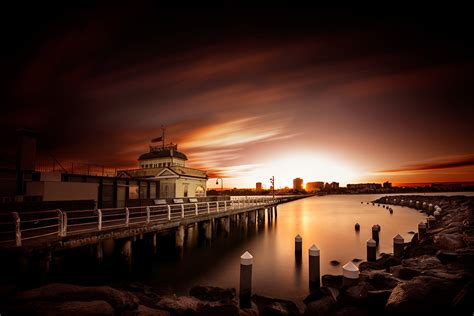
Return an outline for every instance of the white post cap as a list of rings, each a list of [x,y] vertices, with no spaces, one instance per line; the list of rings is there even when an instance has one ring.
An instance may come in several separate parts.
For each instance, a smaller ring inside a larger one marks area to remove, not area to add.
[[[320,256],[320,250],[314,243],[309,249],[309,255],[312,256]]]
[[[422,222],[421,221],[418,225],[418,228],[426,228],[426,223]]]
[[[343,272],[343,276],[350,279],[358,279],[359,277],[359,270],[350,260],[349,262],[345,264],[342,268]]]
[[[252,265],[253,263],[253,257],[247,250],[240,258],[241,260],[241,264],[244,265]]]
[[[376,241],[371,238],[367,240],[367,246],[372,247],[376,247]]]
[[[393,239],[394,243],[397,244],[403,244],[404,242],[404,238],[399,234],[397,234]]]
[[[439,216],[440,214],[439,210],[436,210],[434,213],[435,216]]]
[[[431,214],[428,218],[428,220],[435,220],[436,218],[432,215]]]
[[[295,242],[302,242],[302,237],[298,234],[299,235],[295,236]]]

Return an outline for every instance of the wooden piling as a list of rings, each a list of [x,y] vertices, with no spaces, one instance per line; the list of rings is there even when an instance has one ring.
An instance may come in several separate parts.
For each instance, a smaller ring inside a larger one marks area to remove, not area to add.
[[[302,237],[298,234],[299,235],[295,236],[295,254],[300,255],[301,255],[302,251]]]
[[[240,258],[240,283],[239,302],[240,308],[251,308],[252,283],[252,273],[253,257],[247,250]]]
[[[376,261],[376,248],[377,244],[375,240],[371,238],[367,240],[367,261],[371,262]]]
[[[393,246],[394,256],[397,257],[402,258],[404,254],[404,238],[399,234],[397,234],[393,239]]]
[[[343,285],[346,286],[352,286],[357,284],[359,280],[359,269],[350,261],[342,267],[343,277]]]
[[[314,244],[308,249],[309,259],[309,282],[310,290],[313,291],[321,286],[320,285],[320,249]]]
[[[378,245],[379,241],[379,230],[380,230],[378,225],[373,225],[372,230],[372,238]]]
[[[427,229],[426,227],[426,223],[422,222],[421,221],[418,225],[418,239],[421,240],[426,234]]]

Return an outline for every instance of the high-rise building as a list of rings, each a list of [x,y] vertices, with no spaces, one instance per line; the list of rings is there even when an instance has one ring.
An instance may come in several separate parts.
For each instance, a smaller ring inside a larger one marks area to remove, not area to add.
[[[388,189],[392,188],[392,183],[388,181],[387,181],[383,183],[383,188],[387,188]]]
[[[298,191],[302,191],[303,189],[303,179],[299,178],[295,178],[293,181],[293,190]]]
[[[262,183],[261,182],[257,182],[256,185],[256,191],[262,191]]]
[[[311,192],[319,191],[323,189],[324,189],[325,183],[323,182],[307,182],[306,185],[306,191]]]

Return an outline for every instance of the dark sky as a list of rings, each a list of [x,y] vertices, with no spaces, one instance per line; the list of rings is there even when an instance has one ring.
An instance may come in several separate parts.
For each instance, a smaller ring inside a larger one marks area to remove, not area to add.
[[[4,109],[0,119],[2,166],[13,162],[16,129],[24,126],[39,131],[39,149],[42,155],[53,155],[62,161],[70,160],[95,163],[116,167],[135,167],[137,155],[147,150],[150,139],[160,135],[160,125],[167,125],[167,140],[177,142],[190,159],[189,164],[232,179],[228,183],[240,186],[253,186],[254,182],[274,174],[286,185],[295,177],[313,180],[350,182],[363,180],[407,182],[474,180],[474,135],[472,19],[467,8],[387,8],[374,11],[363,8],[265,9],[167,9],[130,5],[119,8],[39,8],[27,7],[4,10],[2,14],[2,64],[1,81]]]

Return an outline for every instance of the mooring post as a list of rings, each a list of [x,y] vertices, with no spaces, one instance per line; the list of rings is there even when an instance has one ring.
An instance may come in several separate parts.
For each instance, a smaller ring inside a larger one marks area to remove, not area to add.
[[[393,244],[394,256],[397,257],[402,258],[404,254],[404,238],[399,234],[397,234],[393,239]]]
[[[98,230],[101,231],[102,227],[102,213],[101,209],[97,209],[98,221]]]
[[[127,206],[125,209],[125,226],[128,227],[129,227],[129,220],[130,214],[129,209]]]
[[[146,208],[146,223],[149,224],[151,219],[150,208],[148,205]]]
[[[372,230],[372,239],[376,241],[377,245],[379,242],[379,226],[377,225],[373,225]]]
[[[295,236],[295,255],[301,255],[302,253],[302,238],[299,234]]]
[[[421,240],[426,234],[426,229],[427,231],[426,224],[424,222],[420,222],[418,225],[418,239]]]
[[[371,262],[376,261],[376,247],[377,245],[375,240],[371,238],[367,240],[367,261]]]
[[[428,218],[428,228],[431,229],[433,228],[436,222],[436,218],[434,216],[430,215]]]
[[[15,245],[18,247],[22,246],[21,230],[20,225],[20,218],[18,212],[12,212],[13,220],[14,218],[15,230]]]
[[[240,308],[251,308],[252,283],[252,273],[253,257],[247,250],[240,258],[240,292],[239,294]]]
[[[359,269],[350,261],[342,267],[343,275],[343,285],[346,286],[350,286],[355,285],[358,283],[359,279]]]
[[[437,221],[441,218],[441,214],[439,210],[440,209],[436,209],[433,214],[435,218]]]
[[[320,287],[320,250],[314,243],[309,249],[308,251],[309,255],[309,282],[310,290],[312,291]]]

